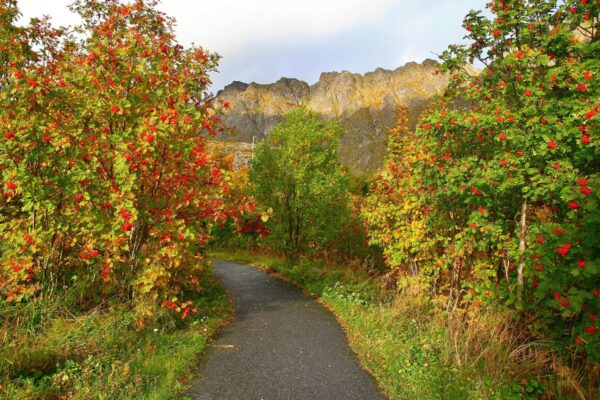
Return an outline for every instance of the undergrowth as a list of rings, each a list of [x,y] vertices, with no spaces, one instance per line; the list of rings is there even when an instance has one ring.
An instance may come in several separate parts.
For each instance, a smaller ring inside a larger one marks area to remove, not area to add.
[[[181,399],[193,376],[193,368],[204,349],[210,336],[230,313],[230,304],[223,288],[213,278],[207,278],[203,292],[194,300],[198,312],[189,315],[185,320],[167,312],[142,325],[130,308],[119,304],[112,304],[104,309],[78,310],[63,296],[50,302],[29,303],[19,310],[3,305],[0,315],[4,323],[0,328],[0,399],[12,400],[95,399]]]

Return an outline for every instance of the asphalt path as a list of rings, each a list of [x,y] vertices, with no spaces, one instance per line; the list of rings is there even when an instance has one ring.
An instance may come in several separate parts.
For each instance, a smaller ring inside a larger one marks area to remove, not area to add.
[[[381,400],[385,398],[378,390],[371,376],[360,367],[356,356],[349,347],[346,336],[334,317],[327,309],[292,285],[255,268],[228,262],[214,261],[214,273],[221,279],[233,298],[236,307],[234,320],[221,332],[208,350],[200,366],[197,379],[188,395],[195,400],[355,400]]]

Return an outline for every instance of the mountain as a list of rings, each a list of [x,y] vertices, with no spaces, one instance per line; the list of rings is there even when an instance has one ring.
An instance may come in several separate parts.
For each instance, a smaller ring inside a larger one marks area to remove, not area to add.
[[[443,91],[448,83],[448,76],[436,72],[438,63],[429,59],[420,64],[412,62],[392,71],[379,68],[363,75],[346,71],[322,73],[318,82],[312,85],[296,79],[283,78],[271,84],[233,82],[217,94],[217,99],[230,102],[232,107],[224,116],[225,125],[231,129],[218,139],[229,142],[252,142],[264,139],[272,127],[283,119],[286,113],[293,109],[303,105],[326,120],[337,120],[346,132],[340,147],[340,159],[355,176],[364,176],[376,171],[381,165],[385,154],[387,134],[397,121],[397,110],[401,105],[408,109],[410,126],[414,127],[419,115],[429,104],[435,95]]]

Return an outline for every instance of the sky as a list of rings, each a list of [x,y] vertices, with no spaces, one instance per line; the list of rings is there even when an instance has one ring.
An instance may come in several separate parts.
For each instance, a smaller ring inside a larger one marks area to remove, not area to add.
[[[410,61],[422,62],[426,58],[435,59],[449,44],[461,42],[465,32],[461,25],[463,18],[470,9],[484,9],[485,0],[229,0],[163,0],[158,8],[177,19],[176,32],[179,42],[185,46],[194,43],[222,55],[218,73],[212,74],[212,90],[216,92],[233,81],[268,83],[276,81],[282,76],[304,80],[311,84],[317,81],[322,72],[346,70],[352,72],[364,73],[379,68],[394,69]],[[78,18],[66,8],[72,0],[19,0],[23,20],[48,14],[57,25],[77,24]]]

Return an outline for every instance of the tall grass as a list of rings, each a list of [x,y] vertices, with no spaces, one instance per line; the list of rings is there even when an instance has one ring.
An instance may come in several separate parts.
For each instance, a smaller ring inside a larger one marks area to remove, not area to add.
[[[29,303],[21,306],[2,305],[0,313],[3,323],[0,329],[0,399],[171,399],[180,398],[192,376],[192,370],[209,337],[230,312],[230,305],[223,288],[213,279],[205,281],[205,291],[195,300],[199,311],[183,321],[165,311],[142,326],[130,306],[116,302],[101,308],[87,309],[77,308],[68,298],[72,292],[49,300]]]

